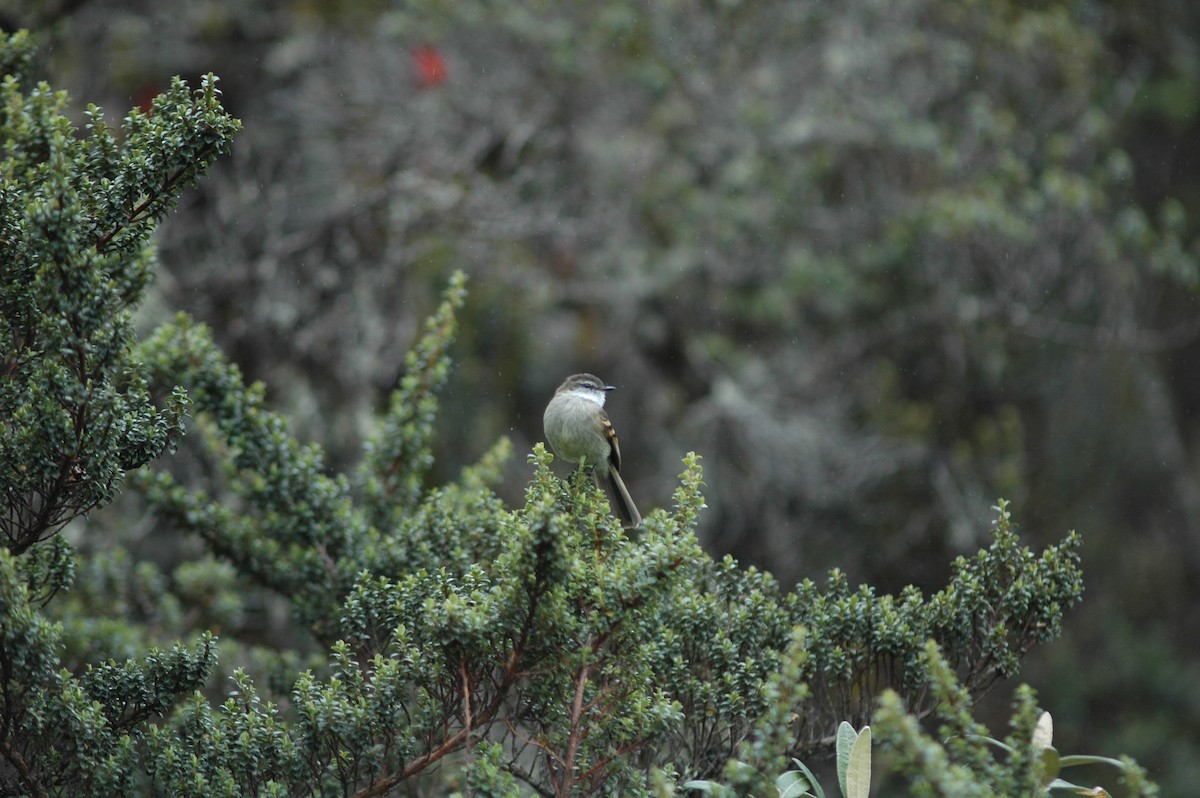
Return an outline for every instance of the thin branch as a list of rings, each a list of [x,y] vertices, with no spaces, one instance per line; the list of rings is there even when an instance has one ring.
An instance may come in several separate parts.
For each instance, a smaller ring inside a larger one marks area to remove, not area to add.
[[[124,220],[113,227],[110,231],[99,238],[95,244],[97,252],[101,252],[114,237],[122,231],[141,221],[140,217],[150,209],[152,205],[163,197],[168,196],[173,186],[189,171],[185,167],[169,176],[161,187],[149,196],[129,213]],[[214,148],[210,144],[198,153],[192,163],[202,162],[212,154]]]
[[[19,775],[22,785],[28,789],[38,798],[47,798],[48,792],[34,779],[33,770],[20,752],[13,749],[6,739],[0,746],[0,755],[13,766]]]
[[[575,688],[571,712],[571,724],[566,753],[564,758],[562,779],[559,784],[556,794],[562,798],[568,798],[574,783],[574,775],[575,761],[582,736],[581,723],[584,707],[584,694],[590,670],[590,665],[584,665],[577,673],[575,681]]]
[[[473,727],[471,705],[471,695],[469,677],[465,658],[460,664],[460,672],[462,691],[462,697],[464,717],[464,730],[467,735],[465,744],[466,756],[466,768],[469,773],[471,766],[471,750],[470,737]]]
[[[535,586],[530,591],[530,605],[520,634],[507,663],[503,674],[496,686],[496,696],[470,723],[467,727],[449,736],[435,749],[413,760],[401,770],[376,780],[372,785],[355,793],[353,798],[371,798],[384,795],[396,786],[469,742],[473,729],[481,728],[492,721],[505,703],[509,688],[521,677],[518,669],[532,626],[540,593]],[[466,703],[468,714],[470,704],[469,699]]]

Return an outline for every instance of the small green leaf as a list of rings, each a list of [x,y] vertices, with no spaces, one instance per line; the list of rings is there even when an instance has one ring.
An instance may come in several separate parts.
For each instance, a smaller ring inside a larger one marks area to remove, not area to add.
[[[857,739],[857,735],[853,727],[847,722],[843,721],[839,724],[836,742],[837,773],[842,795],[847,797],[847,771],[853,746]]]
[[[1092,755],[1069,755],[1061,758],[1061,766],[1065,768],[1075,766],[1095,764],[1103,764],[1112,766],[1124,772],[1127,768],[1125,763],[1118,759],[1108,757]]]
[[[1042,779],[1043,783],[1047,784],[1056,779],[1061,771],[1061,766],[1060,755],[1052,746],[1041,749],[1042,769],[1043,775]]]
[[[799,772],[803,774],[807,779],[812,790],[816,798],[825,798],[825,794],[820,784],[810,769],[802,762],[798,759],[793,758],[792,760]]]
[[[813,795],[809,792],[810,782],[800,771],[793,770],[781,774],[775,781],[775,786],[779,793],[779,798],[802,798]]]
[[[850,752],[843,791],[845,798],[867,798],[870,792],[871,780],[871,749],[872,735],[870,726],[866,726],[859,732]]]
[[[1048,786],[1048,790],[1063,790],[1077,795],[1088,796],[1091,798],[1111,798],[1110,794],[1105,790],[1098,786],[1089,788],[1078,785],[1060,779],[1056,779]]]

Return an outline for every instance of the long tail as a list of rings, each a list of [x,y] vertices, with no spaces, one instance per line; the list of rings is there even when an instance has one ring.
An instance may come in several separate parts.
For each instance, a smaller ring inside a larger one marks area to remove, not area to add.
[[[608,473],[609,488],[615,503],[618,514],[625,525],[631,528],[638,528],[642,522],[641,516],[616,468],[609,468]]]

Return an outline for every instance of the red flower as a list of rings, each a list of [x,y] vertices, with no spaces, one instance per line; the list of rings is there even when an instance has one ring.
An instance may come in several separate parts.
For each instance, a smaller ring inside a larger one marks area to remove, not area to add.
[[[413,50],[412,56],[419,86],[423,88],[432,88],[444,83],[448,77],[448,66],[445,59],[437,48],[431,45],[421,45]]]

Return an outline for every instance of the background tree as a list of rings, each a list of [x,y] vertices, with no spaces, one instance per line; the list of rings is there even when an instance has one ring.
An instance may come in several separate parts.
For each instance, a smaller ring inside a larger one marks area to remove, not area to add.
[[[167,307],[184,306],[211,323],[223,346],[327,447],[332,465],[349,464],[373,410],[385,407],[405,350],[451,263],[472,272],[475,297],[463,313],[462,367],[449,378],[438,478],[448,477],[509,426],[518,452],[540,437],[539,410],[562,374],[584,365],[636,390],[617,397],[634,486],[651,506],[667,502],[680,452],[704,450],[709,466],[705,544],[770,566],[786,584],[836,564],[884,589],[940,585],[950,555],[976,547],[992,495],[1012,495],[1036,529],[1084,529],[1095,588],[1068,643],[1048,652],[1034,681],[1059,700],[1060,735],[1087,728],[1127,739],[1075,741],[1076,748],[1132,751],[1176,784],[1194,784],[1195,708],[1183,689],[1195,673],[1190,617],[1170,610],[1190,606],[1197,524],[1191,438],[1194,234],[1187,170],[1157,168],[1194,127],[1194,14],[1164,3],[1129,13],[1118,4],[966,7],[960,4],[688,6],[656,9],[623,2],[572,10],[474,7],[378,13],[332,3],[296,9],[212,5],[183,14],[90,2],[57,19],[54,67],[81,96],[101,97],[124,85],[126,106],[144,84],[220,66],[229,99],[251,124],[227,172],[219,172],[162,239]],[[278,609],[265,594],[236,608],[266,638]],[[443,82],[429,82],[412,55],[431,41],[446,64]],[[1147,721],[1111,728],[1115,700]],[[514,501],[525,478],[516,460],[503,495]],[[1079,663],[1106,663],[1083,680]],[[148,548],[176,550],[155,534]]]

